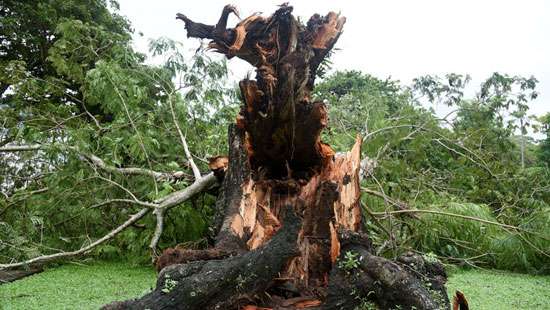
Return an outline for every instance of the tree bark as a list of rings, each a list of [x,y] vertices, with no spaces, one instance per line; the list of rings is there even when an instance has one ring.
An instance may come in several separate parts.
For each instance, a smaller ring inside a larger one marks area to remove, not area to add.
[[[103,309],[231,309],[240,305],[244,305],[254,299],[255,295],[265,291],[289,259],[297,254],[296,242],[301,222],[289,206],[285,220],[286,225],[270,242],[259,248],[242,255],[231,257],[223,260],[197,261],[182,265],[173,265],[163,269],[159,275],[156,289],[140,299],[118,303],[112,303]]]
[[[340,234],[339,238],[342,244],[342,252],[339,259],[341,263],[336,265],[331,272],[328,289],[329,293],[322,309],[354,309],[368,302],[375,304],[380,309],[448,309],[450,305],[445,288],[446,274],[442,264],[435,261],[426,261],[422,256],[410,252],[403,254],[395,262],[372,254],[374,250],[368,238],[363,234],[346,231]]]
[[[290,6],[282,5],[271,17],[253,15],[239,22],[235,28],[227,28],[227,17],[236,8],[226,5],[217,24],[209,25],[194,22],[181,13],[176,17],[184,21],[188,37],[211,39],[209,47],[229,57],[239,57],[256,67],[256,80],[244,79],[239,83],[243,104],[234,126],[229,128],[229,155],[227,159],[213,158],[210,166],[223,181],[217,204],[217,213],[211,231],[214,247],[206,252],[182,252],[178,262],[188,262],[164,268],[160,273],[156,289],[140,299],[108,305],[107,309],[263,309],[295,309],[299,308],[352,309],[363,299],[375,302],[384,309],[397,305],[413,306],[424,309],[434,309],[443,304],[436,301],[419,278],[404,265],[373,255],[367,237],[362,233],[360,194],[361,138],[358,137],[350,152],[336,154],[320,137],[322,129],[327,126],[328,117],[325,103],[311,99],[317,69],[342,33],[345,18],[331,11],[327,16],[313,15],[305,26],[295,19]],[[351,278],[347,277],[348,269],[342,270],[339,264],[352,258],[358,262],[351,262],[358,274]],[[193,256],[209,260],[189,262]],[[172,258],[160,256],[164,265]],[[357,295],[345,297],[352,289]],[[166,255],[175,255],[173,250]]]

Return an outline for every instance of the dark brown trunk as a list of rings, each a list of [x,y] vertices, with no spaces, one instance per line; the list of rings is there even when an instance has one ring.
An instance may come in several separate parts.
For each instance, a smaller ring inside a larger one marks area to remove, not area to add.
[[[373,255],[367,237],[361,234],[360,177],[361,137],[357,139],[350,152],[337,154],[320,139],[321,131],[327,124],[328,118],[325,103],[311,100],[316,71],[341,34],[346,19],[332,12],[325,16],[314,15],[304,26],[295,19],[290,6],[282,5],[271,17],[253,15],[243,20],[233,28],[226,29],[227,16],[236,9],[226,5],[216,26],[196,23],[180,13],[177,17],[185,22],[188,37],[211,39],[210,47],[230,58],[235,56],[243,59],[257,68],[255,81],[247,78],[239,83],[243,104],[235,125],[229,129],[229,157],[212,158],[210,166],[223,181],[217,204],[218,213],[212,226],[213,249],[195,253],[167,251],[164,263],[177,255],[180,264],[164,268],[154,291],[137,300],[112,304],[107,308],[194,309],[261,309],[257,304],[275,309],[315,308],[334,309],[352,309],[362,300],[371,300],[383,308],[399,305],[430,309],[445,305],[434,300],[420,278],[405,266]],[[357,259],[351,279],[349,266],[342,269],[341,261]],[[211,260],[190,262],[195,256]],[[347,296],[352,291],[358,295]]]
[[[42,272],[44,270],[40,267],[36,267],[28,270],[16,270],[0,271],[0,285],[3,284],[15,281],[34,274]]]

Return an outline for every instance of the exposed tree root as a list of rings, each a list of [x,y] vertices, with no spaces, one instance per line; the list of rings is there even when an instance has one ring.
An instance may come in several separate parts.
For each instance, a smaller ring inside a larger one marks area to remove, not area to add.
[[[232,253],[222,251],[215,249],[198,250],[186,249],[175,247],[177,248],[171,248],[165,249],[160,257],[156,260],[155,264],[157,272],[159,272],[166,267],[171,265],[180,264],[201,260],[203,261],[210,260],[221,259],[229,257]]]
[[[239,256],[232,257],[222,260],[198,261],[180,265],[173,265],[163,269],[159,275],[156,289],[140,299],[129,301],[113,303],[104,307],[104,309],[237,309],[264,292],[283,269],[289,259],[298,254],[296,243],[301,222],[291,209],[287,207],[283,228],[267,243],[263,246]]]
[[[373,250],[366,236],[359,234],[347,232],[340,235],[342,250],[339,262],[332,271],[329,279],[328,296],[322,309],[353,309],[362,304],[372,303],[380,309],[449,309],[449,302],[444,285],[446,281],[446,276],[443,266],[438,262],[429,262],[419,255],[408,253],[393,261],[371,254]]]

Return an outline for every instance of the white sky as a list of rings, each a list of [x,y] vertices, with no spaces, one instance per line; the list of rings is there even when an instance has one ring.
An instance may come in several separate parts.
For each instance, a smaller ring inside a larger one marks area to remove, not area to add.
[[[538,89],[540,95],[538,99],[530,103],[531,113],[539,115],[550,111],[550,1],[540,0],[509,1],[497,0],[463,0],[459,1],[429,0],[414,1],[406,0],[374,1],[295,0],[289,3],[294,6],[294,14],[306,21],[314,13],[325,14],[329,11],[340,11],[347,19],[343,34],[336,45],[340,50],[333,55],[334,69],[357,69],[381,78],[392,77],[408,85],[414,77],[427,74],[443,74],[452,72],[472,75],[471,91],[477,90],[480,83],[494,71],[515,75],[534,76],[539,80]],[[144,37],[135,36],[135,47],[142,52],[147,52],[147,39],[164,36],[181,41],[190,49],[196,49],[200,43],[194,39],[187,39],[183,22],[175,19],[175,14],[179,12],[196,21],[214,25],[228,0],[179,1],[167,0],[119,0],[121,13],[130,19],[137,33],[142,32]],[[243,18],[258,11],[267,15],[272,13],[283,0],[271,1],[233,0]],[[242,78],[251,67],[237,58],[228,62],[235,80]],[[238,20],[232,17],[228,26],[233,26]]]

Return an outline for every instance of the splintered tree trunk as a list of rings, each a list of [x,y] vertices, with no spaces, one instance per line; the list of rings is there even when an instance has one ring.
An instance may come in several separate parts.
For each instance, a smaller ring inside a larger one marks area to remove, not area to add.
[[[207,25],[194,22],[181,13],[176,16],[185,22],[188,37],[212,39],[209,47],[231,58],[236,56],[257,67],[255,80],[246,78],[239,83],[243,105],[235,123],[229,130],[229,156],[214,158],[210,167],[223,182],[217,205],[218,213],[213,228],[215,235],[214,248],[197,253],[184,252],[166,254],[159,269],[174,262],[187,263],[165,267],[159,275],[157,289],[137,300],[111,304],[107,308],[198,309],[257,309],[261,306],[280,309],[312,308],[351,309],[368,298],[383,308],[399,304],[433,310],[449,301],[438,303],[422,285],[426,281],[402,265],[372,255],[367,235],[362,234],[359,179],[361,140],[359,136],[349,153],[337,154],[319,138],[322,130],[328,123],[326,104],[311,99],[316,71],[341,34],[346,19],[331,11],[327,16],[314,15],[304,26],[294,18],[291,6],[283,5],[271,17],[252,15],[230,29],[226,27],[228,14],[237,12],[233,6],[225,6],[217,25]],[[350,255],[347,259],[356,259],[355,271],[339,268],[337,261],[344,257],[342,245],[359,256]],[[408,298],[386,300],[388,296],[412,296]],[[194,256],[211,260],[190,262]]]

